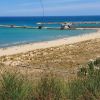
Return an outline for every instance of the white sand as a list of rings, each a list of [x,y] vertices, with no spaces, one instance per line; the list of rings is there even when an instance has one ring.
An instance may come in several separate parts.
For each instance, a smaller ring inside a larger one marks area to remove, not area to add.
[[[93,39],[100,38],[100,30],[96,31],[98,32],[86,34],[85,35],[75,36],[67,38],[60,39],[51,41],[44,42],[34,43],[27,44],[18,46],[9,47],[4,49],[2,47],[0,50],[0,56],[11,55],[21,53],[23,53],[34,50],[39,49],[47,48],[52,47],[59,46],[65,44],[71,44],[84,41]]]

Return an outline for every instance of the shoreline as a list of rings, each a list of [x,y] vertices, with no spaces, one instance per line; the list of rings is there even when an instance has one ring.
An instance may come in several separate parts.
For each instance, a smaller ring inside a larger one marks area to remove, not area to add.
[[[38,49],[43,49],[48,48],[55,47],[63,45],[67,45],[76,43],[80,42],[94,39],[99,38],[100,38],[100,29],[98,29],[97,32],[93,33],[84,34],[82,35],[74,36],[66,38],[54,40],[41,42],[36,43],[22,44],[24,45],[13,46],[5,48],[0,48],[0,57],[3,56],[14,55],[15,54],[26,53],[26,52]]]

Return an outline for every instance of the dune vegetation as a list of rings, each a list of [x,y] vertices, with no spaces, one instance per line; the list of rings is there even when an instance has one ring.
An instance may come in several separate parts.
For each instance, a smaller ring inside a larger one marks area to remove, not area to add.
[[[100,100],[100,58],[98,58],[95,60],[88,61],[90,62],[84,66],[82,66],[78,69],[77,73],[77,77],[75,79],[71,80],[66,80],[61,78],[57,76],[56,75],[56,74],[51,72],[47,73],[43,73],[43,74],[40,79],[36,81],[31,80],[27,80],[29,79],[21,74],[22,73],[16,72],[5,71],[4,73],[1,73],[0,84],[0,100]]]
[[[0,100],[100,100],[100,49],[100,39],[96,39],[94,40],[90,40],[74,44],[66,45],[44,49],[40,49],[31,51],[26,53],[24,53],[8,56],[4,56],[0,57]]]

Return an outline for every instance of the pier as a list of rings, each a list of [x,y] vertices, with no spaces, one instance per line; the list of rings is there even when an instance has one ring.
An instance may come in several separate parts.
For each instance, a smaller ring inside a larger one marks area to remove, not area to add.
[[[63,30],[76,29],[83,29],[81,28],[86,29],[91,28],[89,29],[96,28],[100,28],[100,25],[98,26],[88,26],[87,24],[96,24],[94,25],[99,24],[100,24],[100,23],[100,22],[48,22],[46,23],[40,22],[35,24],[37,24],[37,27],[29,26],[19,26],[11,24],[12,25],[0,25],[0,27],[9,28],[17,28],[30,29],[50,29],[59,30],[57,29]],[[55,25],[53,24],[61,25],[58,27],[46,27],[46,25]],[[74,26],[76,25],[80,25],[81,24],[85,24],[87,25],[85,26]]]
[[[54,25],[54,24],[60,25],[59,29],[61,29],[61,30],[66,30],[66,29],[79,29],[79,28],[85,28],[88,29],[88,28],[100,28],[100,26],[75,26],[75,25],[86,24],[87,25],[87,24],[95,24],[96,25],[96,24],[100,24],[100,22],[47,22],[47,23],[41,23],[41,22],[36,24],[39,25],[39,27],[41,27],[41,30],[43,28],[44,25]],[[47,28],[47,29],[55,29],[53,26],[52,28]],[[57,28],[56,28],[57,29]]]
[[[41,25],[52,24],[61,24],[59,25],[64,24],[69,24],[73,25],[78,24],[100,24],[100,22],[89,22],[83,21],[85,22],[46,22],[48,23],[41,22],[37,23],[37,25]]]
[[[20,28],[33,29],[38,29],[38,27],[26,26],[22,26],[10,25],[0,25],[0,27],[9,28]]]
[[[26,26],[22,26],[10,25],[0,25],[0,27],[9,28],[20,28],[33,29],[38,29],[38,27]]]

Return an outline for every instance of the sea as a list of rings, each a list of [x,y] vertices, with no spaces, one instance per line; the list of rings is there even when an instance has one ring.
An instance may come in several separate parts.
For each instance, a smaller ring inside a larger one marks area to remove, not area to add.
[[[31,43],[46,41],[49,41],[57,39],[71,37],[71,36],[75,36],[79,35],[88,34],[92,32],[96,32],[96,30],[57,30],[41,29],[43,30],[35,29],[29,29],[13,28],[4,28],[0,27],[0,48],[5,47],[13,46],[22,44]],[[43,17],[39,16],[34,16],[36,17],[0,17],[0,25],[11,25],[24,26],[28,26],[37,27],[37,23],[42,22],[46,22],[44,23],[49,22],[83,22],[87,21],[91,22],[93,21],[100,22],[100,16],[47,16]],[[45,27],[60,27],[60,25],[56,25],[58,24],[54,25],[45,25]],[[100,24],[88,24],[88,26],[99,27],[100,27]],[[84,24],[80,24],[79,26],[78,24],[78,28],[80,26],[85,26]],[[77,25],[76,26],[77,28]]]

